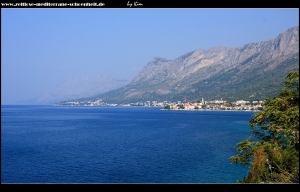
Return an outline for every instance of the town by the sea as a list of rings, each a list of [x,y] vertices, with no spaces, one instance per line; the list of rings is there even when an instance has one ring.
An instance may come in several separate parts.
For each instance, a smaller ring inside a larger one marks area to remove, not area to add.
[[[213,110],[164,110],[160,107],[90,106],[62,106],[40,105],[1,105],[1,183],[108,183],[112,184],[129,183],[177,183],[189,183],[230,184],[242,179],[249,171],[247,166],[243,167],[238,164],[231,164],[229,158],[238,153],[234,145],[251,135],[249,122],[255,111]]]

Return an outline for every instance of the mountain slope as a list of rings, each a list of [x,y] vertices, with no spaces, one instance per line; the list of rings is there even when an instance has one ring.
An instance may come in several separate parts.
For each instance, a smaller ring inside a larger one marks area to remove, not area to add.
[[[271,40],[247,44],[241,47],[236,48],[226,47],[216,47],[206,50],[199,49],[185,54],[174,60],[168,60],[164,58],[154,57],[128,85],[96,96],[93,98],[101,98],[104,102],[111,103],[125,103],[152,100],[156,100],[160,101],[167,100],[173,101],[180,100],[198,100],[202,98],[211,99],[218,99],[222,98],[227,100],[248,99],[264,99],[267,97],[272,97],[276,95],[286,74],[291,70],[299,68],[299,26],[288,29]]]

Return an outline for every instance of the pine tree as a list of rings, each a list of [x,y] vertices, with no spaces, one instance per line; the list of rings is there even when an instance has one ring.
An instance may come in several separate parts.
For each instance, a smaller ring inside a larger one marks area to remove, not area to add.
[[[231,163],[244,165],[249,165],[249,172],[239,183],[299,183],[299,69],[292,71],[286,76],[283,88],[276,97],[266,99],[264,110],[253,115],[249,123],[251,130],[251,134],[248,138],[241,142],[237,143],[236,147],[239,153],[236,155],[229,158]]]

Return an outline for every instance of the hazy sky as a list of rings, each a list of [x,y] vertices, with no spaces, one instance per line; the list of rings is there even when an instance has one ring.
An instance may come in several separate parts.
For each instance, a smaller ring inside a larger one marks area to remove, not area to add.
[[[299,25],[299,9],[256,9],[208,9],[196,8],[192,9],[176,8],[169,9],[157,8],[125,8],[119,9],[115,8],[27,8],[21,9],[1,8],[1,104],[9,104],[16,101],[34,98],[59,85],[74,76],[93,76],[100,75],[118,79],[124,79],[131,80],[153,57],[157,56],[172,60],[177,58],[186,53],[200,48],[205,50],[218,46],[240,47],[248,43],[264,41],[277,37],[280,33],[292,27]]]

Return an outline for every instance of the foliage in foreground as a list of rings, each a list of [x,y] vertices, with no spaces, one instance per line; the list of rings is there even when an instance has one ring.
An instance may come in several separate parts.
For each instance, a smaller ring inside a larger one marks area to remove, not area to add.
[[[249,165],[249,173],[238,183],[299,183],[299,69],[292,71],[286,76],[284,83],[284,88],[279,93],[279,95],[273,98],[268,98],[265,103],[265,107],[263,111],[254,114],[249,124],[251,129],[251,134],[248,138],[241,142],[237,143],[236,147],[239,153],[237,155],[230,157],[230,162],[236,164],[241,164],[242,166]]]

